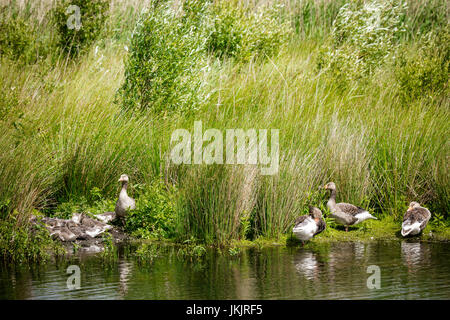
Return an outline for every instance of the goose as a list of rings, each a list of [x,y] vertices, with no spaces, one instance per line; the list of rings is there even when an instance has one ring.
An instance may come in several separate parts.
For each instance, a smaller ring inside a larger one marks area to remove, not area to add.
[[[126,174],[122,174],[119,179],[118,181],[122,183],[122,188],[120,192],[119,197],[116,203],[115,209],[115,213],[117,217],[123,221],[123,218],[126,216],[127,210],[133,210],[136,208],[134,199],[128,196],[127,192],[127,188],[129,180],[129,178]]]
[[[323,188],[331,191],[331,194],[327,204],[328,209],[331,211],[331,217],[333,217],[337,223],[344,225],[347,233],[348,231],[348,226],[358,224],[368,219],[373,219],[377,220],[377,218],[371,215],[366,209],[347,203],[336,203],[336,186],[334,182],[330,182],[323,187]]]
[[[425,208],[420,206],[419,202],[411,202],[403,218],[401,234],[403,237],[417,235],[421,233],[426,226],[431,216],[431,214],[429,210]]]
[[[56,226],[50,230],[50,236],[51,236],[60,240],[63,242],[75,241],[77,237],[67,226]]]
[[[98,235],[112,228],[113,227],[103,222],[98,221],[93,219],[86,215],[83,215],[81,222],[81,223],[85,229],[85,233],[89,236],[93,238],[94,238]]]
[[[295,224],[293,231],[294,235],[304,244],[303,241],[307,241],[311,239],[316,235],[322,232],[326,228],[326,224],[322,217],[322,213],[320,209],[316,207],[309,207],[309,215],[305,215],[300,217],[296,219]]]

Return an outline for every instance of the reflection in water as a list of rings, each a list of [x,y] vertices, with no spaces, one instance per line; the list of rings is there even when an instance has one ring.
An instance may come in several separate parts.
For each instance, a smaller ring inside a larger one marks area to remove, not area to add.
[[[317,279],[319,275],[319,263],[316,257],[316,254],[311,251],[300,250],[294,257],[294,261],[295,267],[299,274],[303,275],[306,279],[311,280]]]
[[[429,245],[427,243],[415,242],[407,242],[405,241],[401,243],[401,250],[402,258],[404,261],[409,273],[411,273],[419,269],[429,265],[431,257]]]
[[[119,262],[118,268],[119,276],[119,292],[122,297],[126,297],[125,296],[128,292],[128,282],[132,272],[133,268],[133,263],[129,262],[122,258]]]
[[[59,265],[51,263],[42,265],[16,267],[0,264],[0,299],[450,299],[450,247],[447,243],[403,242],[390,242],[313,244],[303,248],[270,247],[259,250],[243,249],[240,255],[234,257],[208,249],[207,254],[199,260],[184,257],[178,254],[175,248],[151,248],[159,254],[150,262],[138,262],[133,254],[135,247],[128,245],[119,250],[119,256],[113,261],[106,261],[97,255],[75,256]],[[79,265],[81,270],[81,290],[69,290],[66,285],[68,276],[66,272],[67,266],[73,264]],[[381,271],[381,289],[370,289],[366,286],[369,275],[366,268],[370,265],[379,266]]]

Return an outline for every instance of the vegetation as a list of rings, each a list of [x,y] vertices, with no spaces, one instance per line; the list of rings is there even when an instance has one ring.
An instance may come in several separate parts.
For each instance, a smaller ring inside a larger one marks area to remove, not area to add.
[[[332,180],[338,185],[338,199],[368,208],[387,225],[395,223],[397,230],[409,202],[415,200],[430,208],[434,219],[430,226],[443,235],[448,231],[450,209],[448,160],[449,150],[448,23],[443,12],[444,0],[429,0],[420,6],[414,1],[278,1],[270,7],[203,1],[156,1],[144,10],[143,3],[113,0],[108,9],[98,2],[78,1],[83,14],[102,14],[99,20],[83,21],[80,31],[64,29],[65,1],[54,6],[52,1],[14,3],[1,9],[0,42],[0,173],[4,182],[0,187],[1,230],[22,230],[19,238],[2,231],[1,249],[4,257],[11,255],[12,242],[25,248],[30,241],[28,219],[34,209],[49,215],[67,216],[75,209],[93,213],[112,210],[118,190],[117,178],[124,172],[130,176],[130,194],[136,198],[138,209],[131,214],[126,229],[136,236],[147,238],[173,238],[180,242],[195,239],[196,245],[226,243],[263,238],[285,237],[297,216],[306,213],[308,204],[324,204],[328,195],[318,187]],[[169,160],[171,133],[178,128],[192,130],[194,121],[201,121],[204,128],[280,129],[280,165],[277,175],[263,177],[255,165],[175,165]],[[362,228],[382,227],[376,222],[370,222],[351,232],[362,236]],[[320,238],[333,237],[341,232],[330,228]]]
[[[102,31],[107,15],[109,8],[109,2],[102,0],[63,0],[53,9],[52,13],[59,39],[57,45],[64,51],[72,55],[79,55],[84,49],[89,47]]]

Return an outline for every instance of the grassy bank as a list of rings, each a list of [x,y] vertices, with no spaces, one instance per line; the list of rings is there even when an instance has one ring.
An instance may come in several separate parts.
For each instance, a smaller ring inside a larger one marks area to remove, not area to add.
[[[354,238],[370,239],[371,233],[383,238],[394,235],[410,201],[417,201],[431,209],[433,224],[447,230],[449,225],[448,157],[449,153],[448,44],[448,21],[442,13],[445,1],[430,0],[421,6],[410,0],[404,8],[398,0],[390,6],[377,8],[386,14],[386,26],[398,26],[399,33],[386,33],[382,24],[379,33],[370,34],[363,5],[340,10],[346,1],[323,1],[288,2],[279,11],[233,20],[244,9],[217,6],[207,20],[197,20],[196,10],[210,10],[194,6],[187,21],[196,29],[179,27],[179,16],[163,11],[169,16],[164,22],[141,10],[146,4],[112,0],[95,38],[81,43],[74,57],[54,23],[52,2],[11,3],[2,10],[2,26],[11,37],[1,40],[0,97],[0,173],[4,182],[0,187],[1,223],[9,224],[15,211],[14,228],[26,228],[29,215],[36,209],[44,214],[65,217],[76,211],[96,213],[113,209],[118,190],[117,179],[124,172],[130,176],[130,195],[136,198],[138,208],[129,221],[127,230],[137,237],[171,239],[181,242],[193,238],[204,244],[229,243],[238,239],[279,238],[288,234],[296,217],[307,212],[308,205],[323,205],[328,198],[318,187],[332,180],[338,185],[338,200],[369,208],[381,221],[362,225],[347,235],[330,228],[316,240]],[[175,165],[169,160],[171,133],[180,127],[193,133],[194,121],[202,121],[203,128],[279,129],[280,161],[278,174],[263,177],[255,165]],[[353,17],[359,24],[338,26],[339,14]],[[274,25],[280,25],[283,42],[279,43],[268,31]],[[188,54],[169,43],[180,43],[183,38],[183,46],[197,46],[194,54]],[[146,52],[151,35],[165,41]],[[200,33],[205,41],[196,42]]]

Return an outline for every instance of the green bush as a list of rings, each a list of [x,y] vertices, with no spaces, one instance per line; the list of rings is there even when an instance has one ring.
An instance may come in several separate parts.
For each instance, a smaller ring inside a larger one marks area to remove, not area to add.
[[[105,22],[109,8],[109,2],[102,0],[62,0],[53,10],[53,16],[59,38],[58,46],[64,51],[74,55],[81,53],[84,49],[91,45],[101,32]],[[80,21],[80,27],[77,29],[77,22],[74,18],[77,12],[73,11],[70,11],[68,7],[72,5],[79,7]],[[73,27],[69,29],[68,24],[69,18]]]
[[[174,1],[154,1],[150,9],[138,23],[131,40],[130,54],[126,62],[124,83],[120,90],[123,105],[125,110],[150,110],[155,113],[192,110],[197,108],[208,95],[202,88],[205,84],[203,75],[208,68],[207,61],[207,53],[210,52],[219,57],[232,57],[240,61],[247,61],[254,56],[274,55],[286,42],[290,31],[289,24],[280,19],[280,6],[246,9],[233,3],[219,2],[211,5],[208,1],[187,0],[183,2],[182,8],[174,9]]]
[[[21,215],[16,211],[14,211],[5,218],[0,220],[0,258],[4,260],[16,262],[36,262],[48,259],[49,257],[48,250],[53,248],[55,253],[59,253],[62,249],[52,240],[47,229],[39,224],[33,225],[26,223],[20,222]]]
[[[144,191],[136,201],[137,209],[129,212],[126,221],[125,229],[134,236],[141,238],[170,238],[174,236],[175,232],[176,223],[175,206],[175,202],[172,195],[174,190],[168,190],[163,182],[158,181],[147,187],[144,187]]]
[[[199,94],[201,83],[199,72],[203,65],[205,42],[202,25],[204,14],[207,8],[207,4],[202,2],[189,0],[184,2],[183,12],[174,10],[171,2],[154,1],[151,8],[138,23],[131,39],[130,54],[125,66],[125,81],[120,90],[124,108],[128,109],[150,110],[156,112],[190,109],[196,106],[199,100]]]
[[[241,4],[239,4],[232,2],[216,2],[213,7],[209,24],[207,47],[211,51],[218,57],[232,57],[245,62],[254,56],[272,56],[287,42],[291,29],[289,21],[283,21],[281,13],[282,5],[273,5],[269,7],[263,6],[256,8],[245,7]]]
[[[18,16],[9,17],[3,12],[1,12],[0,27],[0,54],[11,58],[15,60],[21,60],[27,62],[33,59],[34,38],[32,37],[34,31],[32,26],[24,19]]]
[[[403,101],[407,101],[421,97],[433,97],[442,93],[448,91],[448,77],[450,70],[450,48],[448,44],[450,43],[450,35],[448,27],[437,33],[432,32],[426,36],[424,40],[420,45],[419,49],[412,54],[407,55],[407,49],[402,50],[396,65],[395,74],[400,87],[400,94]]]
[[[405,32],[404,19],[406,11],[406,4],[398,0],[381,1],[376,0],[366,2],[360,1],[349,2],[341,8],[333,24],[332,43],[322,48],[318,62],[319,69],[325,68],[337,79],[345,81],[359,79],[371,74],[380,66],[394,53],[397,46],[399,37]]]

